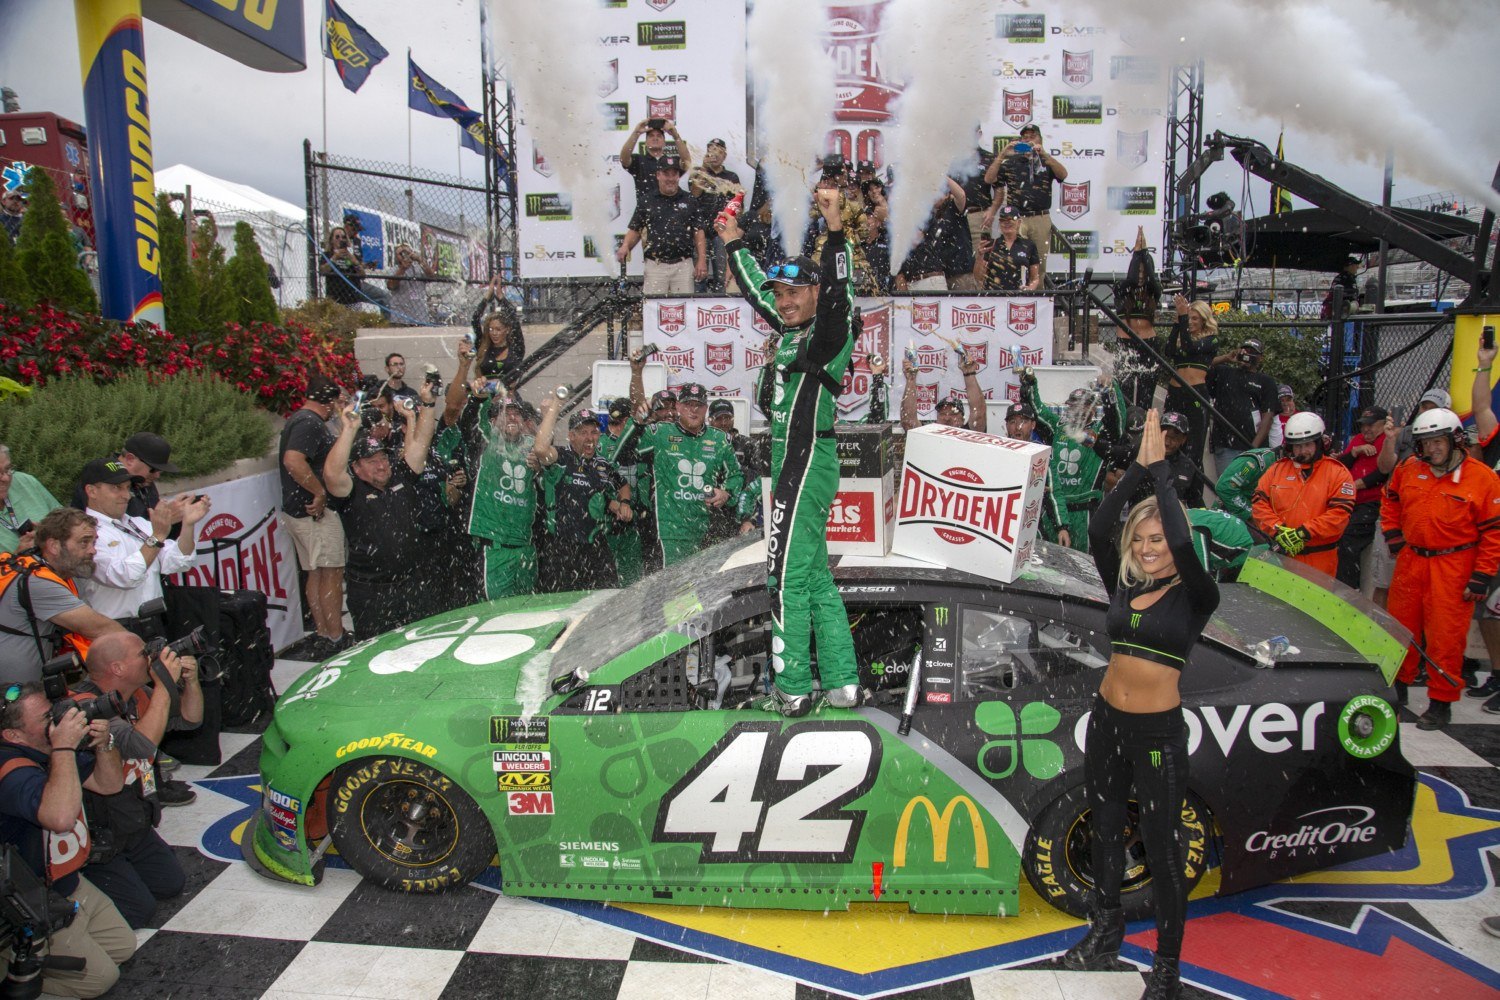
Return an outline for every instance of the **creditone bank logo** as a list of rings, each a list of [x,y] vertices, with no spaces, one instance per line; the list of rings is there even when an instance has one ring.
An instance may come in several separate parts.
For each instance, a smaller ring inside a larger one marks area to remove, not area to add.
[[[1058,743],[1046,737],[1057,729],[1062,717],[1055,708],[1043,702],[1032,702],[1021,707],[1019,714],[1006,702],[982,702],[975,710],[975,725],[984,733],[995,738],[982,745],[978,753],[977,766],[981,773],[990,779],[1001,780],[1011,777],[1020,767],[1037,780],[1047,780],[1062,772],[1064,762],[1062,750]]]
[[[968,817],[974,844],[973,860],[976,868],[989,868],[989,850],[981,813],[975,803],[966,795],[953,796],[940,813],[932,800],[925,795],[916,795],[908,801],[898,823],[892,854],[894,868],[906,867],[907,851],[911,823],[919,808],[925,813],[932,836],[932,862],[939,863],[947,862],[951,825],[959,807],[963,807]]]
[[[1370,843],[1378,832],[1374,821],[1375,811],[1367,806],[1344,805],[1329,807],[1305,813],[1296,818],[1299,822],[1295,830],[1286,832],[1256,831],[1245,840],[1245,851],[1272,858],[1282,855],[1296,856],[1300,853],[1333,852],[1343,845]]]

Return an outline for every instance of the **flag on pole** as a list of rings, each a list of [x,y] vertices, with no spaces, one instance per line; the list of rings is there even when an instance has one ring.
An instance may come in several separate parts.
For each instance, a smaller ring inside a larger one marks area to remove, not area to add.
[[[456,122],[461,130],[460,145],[483,156],[488,147],[504,163],[504,154],[493,142],[485,126],[482,114],[471,108],[454,93],[438,83],[418,67],[409,56],[409,108],[438,117],[446,117]]]
[[[347,90],[356,93],[376,66],[389,54],[379,43],[332,0],[325,0],[325,14],[322,37],[322,53],[335,63],[337,73]]]
[[[1278,186],[1273,185],[1271,189],[1271,214],[1278,214],[1293,211],[1292,197],[1289,192]],[[1279,134],[1275,155],[1278,160],[1284,159],[1284,130]]]

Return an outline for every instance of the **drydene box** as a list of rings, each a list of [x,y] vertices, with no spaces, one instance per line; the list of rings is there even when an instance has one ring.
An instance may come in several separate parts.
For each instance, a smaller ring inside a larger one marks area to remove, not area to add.
[[[925,425],[907,434],[892,552],[1004,582],[1013,580],[1032,551],[1039,521],[1050,450],[1048,446],[945,425]]]

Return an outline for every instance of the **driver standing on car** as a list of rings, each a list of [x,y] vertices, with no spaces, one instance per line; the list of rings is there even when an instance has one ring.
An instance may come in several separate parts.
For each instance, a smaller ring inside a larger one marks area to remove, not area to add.
[[[1099,506],[1090,523],[1091,551],[1110,599],[1106,622],[1113,652],[1089,717],[1085,762],[1096,883],[1088,933],[1062,957],[1066,968],[1099,970],[1109,967],[1119,950],[1125,929],[1119,889],[1125,866],[1124,838],[1129,801],[1139,802],[1138,824],[1153,879],[1158,948],[1143,998],[1162,1000],[1178,996],[1180,954],[1186,917],[1187,888],[1179,825],[1188,785],[1187,738],[1178,684],[1191,652],[1219,601],[1217,583],[1197,559],[1185,511],[1172,485],[1161,423],[1155,410],[1148,412],[1137,457]],[[1126,504],[1149,475],[1154,495],[1134,506],[1118,539],[1113,534]]]
[[[778,334],[772,361],[763,369],[756,398],[770,420],[772,497],[769,518],[767,589],[771,597],[773,692],[786,716],[800,716],[811,710],[811,636],[816,635],[821,686],[831,706],[853,709],[862,701],[848,617],[829,567],[825,529],[840,473],[835,437],[836,403],[854,346],[852,264],[837,187],[821,187],[815,192],[817,208],[828,228],[820,266],[802,256],[763,272],[743,243],[737,219],[724,216],[715,225],[725,240],[732,272],[747,301]]]

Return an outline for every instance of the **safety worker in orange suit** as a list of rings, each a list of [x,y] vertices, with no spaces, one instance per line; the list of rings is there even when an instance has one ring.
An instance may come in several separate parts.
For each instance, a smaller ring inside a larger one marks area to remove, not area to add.
[[[1466,454],[1463,424],[1452,410],[1437,408],[1421,414],[1410,425],[1417,452],[1394,468],[1382,499],[1381,526],[1396,562],[1388,602],[1388,611],[1413,634],[1413,644],[1402,663],[1397,682],[1398,699],[1406,702],[1406,687],[1416,679],[1420,655],[1415,646],[1420,643],[1428,659],[1428,707],[1416,724],[1423,730],[1443,730],[1451,720],[1451,705],[1463,694],[1462,663],[1475,602],[1484,600],[1500,562],[1500,475]]]
[[[1284,430],[1283,455],[1261,477],[1252,498],[1252,515],[1255,527],[1269,538],[1274,549],[1333,577],[1338,568],[1338,545],[1350,518],[1354,504],[1355,491],[1350,470],[1326,454],[1325,424],[1315,412],[1300,412],[1287,419]]]

